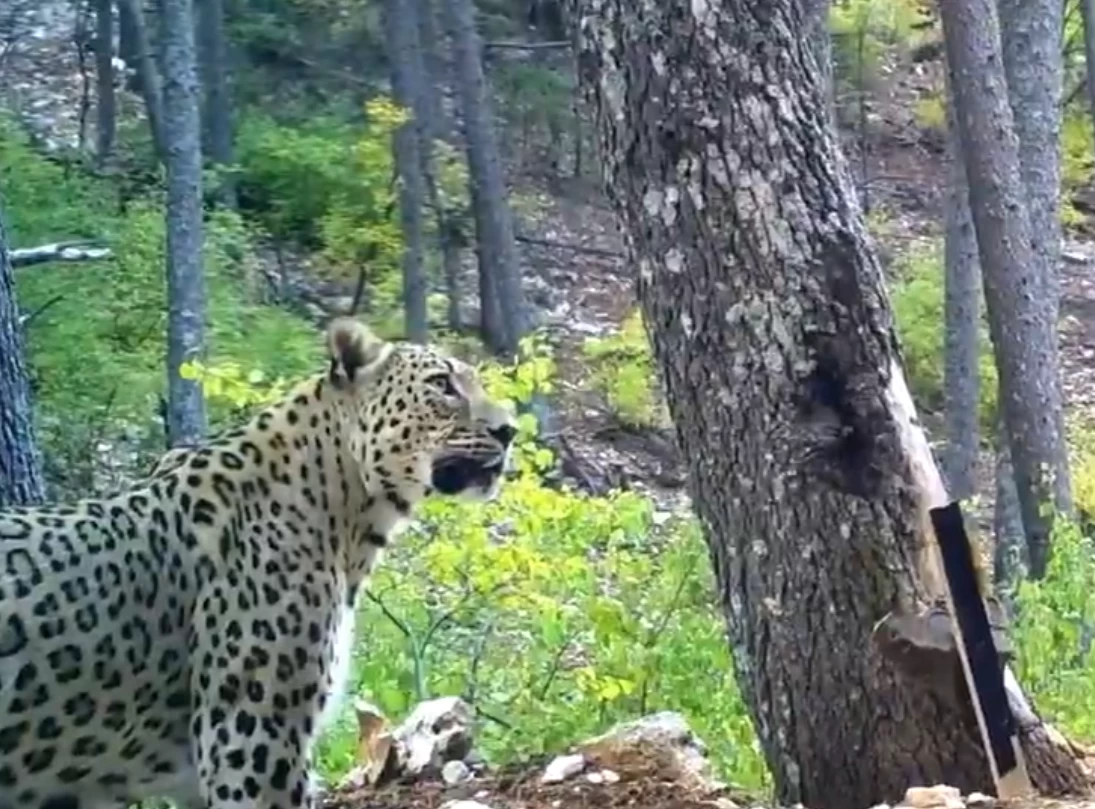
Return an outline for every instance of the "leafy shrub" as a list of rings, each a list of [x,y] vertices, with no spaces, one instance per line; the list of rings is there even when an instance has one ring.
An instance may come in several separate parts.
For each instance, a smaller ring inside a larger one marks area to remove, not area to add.
[[[918,248],[900,255],[895,262],[896,279],[892,286],[891,301],[910,387],[920,405],[938,411],[943,405],[944,359],[944,274],[941,244],[937,242],[926,248]],[[982,324],[980,346],[980,364],[979,408],[982,427],[987,432],[994,431],[997,384],[995,363],[986,325]]]
[[[1019,587],[1013,636],[1017,651],[1016,674],[1030,693],[1040,713],[1074,738],[1089,739],[1095,737],[1095,552],[1090,537],[1085,537],[1074,522],[1058,518],[1054,523],[1052,542],[1053,551],[1046,576],[1038,581],[1022,581]]]
[[[916,123],[922,128],[945,134],[947,130],[946,111],[946,101],[941,93],[934,93],[920,97],[916,100],[913,112]]]
[[[838,80],[847,81],[861,74],[867,79],[876,71],[880,60],[887,50],[900,47],[911,48],[921,43],[930,33],[923,24],[930,21],[927,5],[919,0],[850,0],[832,4],[829,8],[829,28],[833,42],[834,69]]]
[[[1074,226],[1080,224],[1084,218],[1074,205],[1072,200],[1075,193],[1090,182],[1095,166],[1095,153],[1092,146],[1093,141],[1091,116],[1085,111],[1070,110],[1063,117],[1061,132],[1061,177],[1062,191],[1060,207],[1061,222],[1066,226]]]
[[[500,66],[493,74],[492,78],[502,102],[501,112],[517,132],[517,144],[522,154],[530,151],[536,143],[547,140],[555,161],[560,159],[559,151],[565,134],[570,130],[574,115],[572,106],[574,93],[573,81],[570,72],[549,65],[514,63]]]
[[[357,196],[359,178],[347,169],[354,157],[354,131],[350,125],[336,119],[318,117],[307,123],[295,126],[279,124],[272,116],[252,111],[241,118],[236,146],[239,165],[239,191],[241,202],[275,238],[295,241],[310,247],[321,247],[321,223],[338,201]]]
[[[498,763],[565,746],[623,719],[660,709],[680,709],[709,744],[716,766],[733,782],[756,789],[766,786],[768,777],[734,675],[720,617],[712,594],[710,561],[694,521],[656,521],[651,502],[632,492],[597,498],[541,486],[539,473],[553,462],[550,451],[535,444],[535,419],[526,413],[520,419],[516,473],[496,501],[485,505],[443,497],[425,503],[420,518],[373,578],[361,609],[351,683],[352,691],[377,703],[389,716],[402,717],[418,698],[459,693],[475,705],[482,719],[481,744],[485,756]],[[551,390],[554,362],[542,341],[526,339],[514,367],[488,362],[480,369],[486,388],[496,397],[516,404]],[[321,770],[333,779],[350,767],[356,745],[353,712],[348,700],[336,724],[321,741],[318,751]],[[266,401],[273,393],[261,379],[253,386],[247,374],[232,372],[230,388],[206,387],[207,393],[245,403]],[[695,672],[705,671],[706,688],[695,689]],[[207,366],[196,371],[207,380],[219,371]]]
[[[644,327],[640,309],[636,309],[622,322],[619,332],[602,338],[588,338],[582,348],[593,368],[593,384],[606,398],[609,404],[623,422],[637,426],[667,424],[668,416],[658,395],[656,378],[651,351]]]
[[[164,275],[164,225],[162,200],[155,195],[129,203],[124,214],[108,203],[114,187],[40,158],[16,131],[0,128],[0,160],[6,216],[15,245],[81,238],[101,238],[111,246],[112,258],[90,264],[70,263],[39,265],[16,273],[17,299],[22,310],[32,312],[46,306],[28,327],[27,341],[40,435],[52,483],[82,495],[98,487],[91,474],[104,448],[123,438],[128,447],[151,450],[163,447],[158,403],[166,383],[163,369],[167,311]],[[208,303],[207,349],[214,361],[244,358],[271,373],[298,374],[315,363],[316,348],[311,326],[279,309],[253,303],[245,293],[248,234],[237,215],[223,211],[210,214],[205,225],[205,261]],[[230,414],[213,407],[214,423]]]

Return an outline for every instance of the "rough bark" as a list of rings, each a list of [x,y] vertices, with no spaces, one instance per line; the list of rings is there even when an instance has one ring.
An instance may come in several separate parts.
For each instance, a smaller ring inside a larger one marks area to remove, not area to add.
[[[1032,239],[1032,223],[1027,211],[1029,191],[1024,187],[1020,151],[1001,58],[997,11],[993,0],[971,0],[965,3],[945,3],[940,6],[948,62],[951,68],[958,123],[983,276],[987,312],[1002,394],[1001,404],[1007,428],[1033,578],[1045,574],[1053,515],[1042,510],[1046,503],[1066,512],[1071,511],[1069,476],[1064,440],[1055,322],[1056,304],[1047,303],[1057,288],[1042,270]]]
[[[27,505],[41,502],[44,498],[44,482],[36,443],[29,383],[25,364],[23,336],[15,296],[13,271],[8,258],[8,247],[5,235],[2,210],[0,210],[0,508],[12,505]]]
[[[105,165],[111,159],[114,150],[116,129],[116,112],[113,35],[113,0],[95,0],[96,125],[96,158],[100,166]]]
[[[483,336],[491,349],[501,354],[513,354],[525,329],[525,308],[518,254],[491,104],[483,73],[481,41],[475,26],[475,8],[472,0],[443,0],[445,20],[453,45],[455,72],[468,157],[470,194],[476,226]]]
[[[1050,323],[1057,324],[1058,298],[1058,267],[1061,249],[1061,229],[1059,217],[1060,177],[1060,137],[1063,70],[1062,42],[1064,3],[1059,0],[998,0],[1001,45],[1008,92],[1019,149],[1020,173],[1026,192],[1026,207],[1030,221],[1032,246],[1037,262],[1038,271],[1044,273],[1047,292],[1044,301]]]
[[[944,394],[947,446],[945,469],[951,496],[964,499],[974,495],[976,488],[976,474],[979,444],[979,355],[981,282],[976,235],[969,206],[969,194],[950,85],[948,80],[947,118],[950,170],[945,216],[944,261],[945,269]]]
[[[224,23],[224,0],[197,0],[199,59],[204,100],[202,113],[203,135],[203,149],[211,164],[219,170],[214,196],[220,205],[232,208],[236,206],[235,187],[232,176],[228,171],[233,163],[233,136],[232,101],[229,83],[230,72]]]
[[[200,97],[195,53],[193,8],[191,0],[160,0],[163,84],[164,159],[167,176],[166,216],[166,258],[168,307],[167,362],[168,392],[168,440],[172,446],[197,442],[205,435],[206,421],[204,402],[200,385],[178,375],[182,362],[199,357],[203,351],[205,324],[205,288],[202,257],[203,246],[201,133],[199,113]]]
[[[426,182],[423,167],[424,163],[421,113],[424,108],[425,76],[420,44],[415,0],[385,0],[385,27],[389,48],[393,93],[397,102],[412,111],[412,118],[395,133],[394,144],[397,169],[400,179],[399,195],[401,224],[404,241],[402,265],[405,332],[409,340],[423,344],[428,336],[427,281],[424,263],[424,223],[423,208],[426,196]]]
[[[152,54],[142,9],[139,0],[118,0],[120,21],[131,39],[131,46],[134,52],[134,61],[133,65],[139,93],[144,101],[154,147],[159,158],[163,161],[165,152],[164,135],[164,114],[160,74]]]
[[[572,18],[581,28],[580,79],[595,112],[605,187],[620,220],[638,277],[638,292],[688,472],[693,503],[711,552],[738,678],[775,783],[777,803],[836,809],[897,800],[909,784],[951,783],[965,790],[991,788],[991,780],[953,652],[932,659],[933,682],[897,669],[871,629],[898,614],[912,614],[942,591],[926,510],[947,498],[904,380],[881,270],[871,251],[846,167],[828,122],[819,81],[805,50],[797,0],[728,0],[634,3],[627,0],[572,0]]]

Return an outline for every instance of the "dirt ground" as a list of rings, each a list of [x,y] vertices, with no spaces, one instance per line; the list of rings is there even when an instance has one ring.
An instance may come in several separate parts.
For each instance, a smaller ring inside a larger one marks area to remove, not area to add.
[[[324,800],[324,809],[439,809],[451,801],[470,800],[492,809],[724,809],[756,807],[772,803],[761,798],[727,792],[702,794],[665,779],[660,773],[639,771],[621,774],[621,781],[613,784],[592,784],[580,776],[562,783],[540,784],[541,766],[529,766],[523,769],[512,769],[454,786],[431,782],[389,786],[379,790],[357,789],[333,792]],[[1095,796],[1071,799],[1053,799],[1040,797],[997,802],[994,809],[1095,809]],[[454,805],[451,809],[474,809]]]
[[[490,809],[628,809],[726,809],[754,806],[758,803],[747,796],[728,792],[701,794],[667,778],[654,767],[636,768],[621,772],[619,782],[594,784],[581,775],[561,783],[545,784],[539,783],[544,767],[531,763],[523,767],[501,770],[455,786],[433,781],[388,786],[378,790],[367,788],[338,791],[328,794],[323,804],[324,809],[438,809],[451,801],[475,801]]]

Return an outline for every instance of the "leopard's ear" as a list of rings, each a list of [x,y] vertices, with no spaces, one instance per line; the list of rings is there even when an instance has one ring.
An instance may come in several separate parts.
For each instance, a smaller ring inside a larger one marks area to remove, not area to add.
[[[327,328],[327,342],[330,359],[330,367],[329,376],[332,384],[341,389],[352,385],[363,377],[363,370],[375,365],[386,357],[390,349],[389,344],[378,337],[363,324],[353,318],[341,317],[332,321]]]

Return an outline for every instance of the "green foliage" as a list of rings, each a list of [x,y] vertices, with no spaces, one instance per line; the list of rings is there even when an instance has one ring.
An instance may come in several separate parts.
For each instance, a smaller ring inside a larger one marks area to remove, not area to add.
[[[574,116],[573,101],[575,90],[571,71],[550,65],[521,63],[502,64],[492,73],[492,81],[501,100],[501,111],[516,134],[515,139],[521,154],[527,154],[545,143],[552,154],[552,160],[557,163],[560,158],[559,152],[567,133],[571,131]]]
[[[945,99],[941,93],[932,93],[919,98],[915,103],[913,112],[916,123],[923,128],[945,134],[947,130]]]
[[[0,127],[0,160],[5,208],[15,245],[81,238],[102,238],[111,246],[113,257],[100,262],[44,265],[20,270],[15,278],[20,308],[31,312],[49,304],[28,328],[27,343],[42,443],[53,483],[84,494],[95,486],[91,475],[100,443],[123,438],[136,447],[163,447],[157,404],[166,384],[163,368],[167,310],[164,277],[164,225],[161,200],[156,195],[130,202],[123,215],[111,202],[112,187],[40,158],[15,130]],[[316,349],[311,327],[279,309],[252,303],[245,294],[248,235],[239,218],[224,211],[209,215],[204,230],[208,304],[208,348],[213,359],[242,358],[269,373],[295,374],[314,366]],[[213,409],[214,422],[230,413]]]
[[[646,334],[640,310],[635,309],[624,321],[617,333],[601,338],[587,338],[583,350],[593,369],[593,385],[599,390],[622,421],[635,426],[664,425],[668,423],[668,416],[658,394],[657,383],[650,346]]]
[[[355,653],[353,688],[392,715],[402,716],[416,699],[457,692],[473,702],[484,719],[481,744],[489,759],[503,761],[559,748],[621,720],[662,708],[681,710],[710,744],[714,761],[729,779],[756,789],[767,784],[767,775],[733,673],[721,622],[711,592],[711,570],[706,550],[693,522],[657,525],[650,501],[629,492],[598,498],[542,487],[537,471],[551,459],[533,441],[535,426],[526,415],[522,420],[518,475],[505,486],[498,500],[485,506],[456,499],[434,499],[422,509],[422,525],[401,540],[401,548],[374,577],[361,617],[361,644]],[[512,369],[489,363],[482,370],[485,385],[494,396],[522,401],[536,391],[550,391],[552,362],[543,344],[530,339]],[[320,746],[321,767],[339,772],[350,764],[354,743],[352,719],[348,712]],[[694,688],[697,670],[710,678],[703,689]]]
[[[1075,193],[1090,182],[1095,166],[1095,152],[1093,152],[1093,136],[1091,115],[1085,110],[1071,109],[1063,116],[1061,132],[1061,182],[1062,190],[1060,208],[1060,215],[1063,226],[1074,226],[1080,224],[1084,218],[1076,208],[1072,201]]]
[[[891,288],[891,300],[910,388],[921,405],[933,410],[941,409],[943,404],[944,350],[944,273],[941,244],[937,242],[930,246],[913,249],[899,256],[896,262],[896,279]],[[996,369],[987,328],[982,322],[980,345],[979,375],[980,417],[983,429],[987,432],[994,431],[997,384]]]
[[[833,41],[834,68],[838,80],[849,81],[862,75],[865,79],[873,76],[886,52],[899,48],[911,49],[922,42],[931,32],[922,25],[930,20],[927,5],[921,0],[845,0],[830,4],[829,27]]]
[[[1037,582],[1025,581],[1020,584],[1013,636],[1017,651],[1016,675],[1028,690],[1040,713],[1074,738],[1095,739],[1095,652],[1092,641],[1095,636],[1095,549],[1090,538],[1084,536],[1075,523],[1059,518],[1054,521],[1052,543],[1053,551],[1046,577]]]
[[[650,501],[632,492],[597,498],[541,486],[539,473],[553,462],[549,451],[535,443],[535,419],[527,414],[519,418],[517,473],[496,501],[485,505],[451,498],[429,500],[420,510],[421,523],[407,533],[373,578],[358,621],[360,644],[354,651],[352,691],[377,703],[389,716],[402,717],[419,698],[459,693],[474,704],[484,720],[481,748],[492,761],[502,762],[562,747],[619,721],[659,709],[681,710],[709,744],[716,766],[734,783],[757,790],[769,780],[733,672],[721,620],[712,594],[710,561],[694,522],[657,521]],[[515,405],[553,389],[554,362],[545,343],[535,336],[524,339],[515,366],[487,362],[480,371],[490,395]],[[199,368],[209,395],[241,404],[261,404],[271,396],[264,380],[235,369]],[[351,766],[356,745],[353,715],[348,703],[335,727],[320,741],[319,764],[326,775],[336,777]],[[697,671],[705,672],[705,688],[694,687]]]

